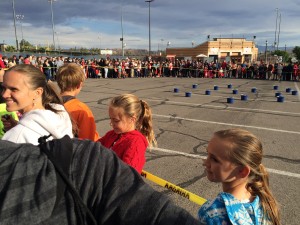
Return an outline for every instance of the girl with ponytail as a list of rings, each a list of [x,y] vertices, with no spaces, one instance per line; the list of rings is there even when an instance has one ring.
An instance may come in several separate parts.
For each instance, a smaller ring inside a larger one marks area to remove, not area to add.
[[[152,115],[151,110],[147,102],[140,100],[137,96],[130,94],[123,94],[112,99],[109,105],[109,110],[110,124],[113,129],[105,134],[99,141],[104,146],[114,151],[118,156],[121,159],[126,163],[134,168],[140,173],[142,170],[145,163],[145,153],[148,146],[151,147],[156,145],[156,142],[152,122]]]
[[[207,201],[200,209],[198,213],[199,218],[202,224],[216,224],[255,225],[266,224],[281,225],[280,219],[278,205],[270,190],[269,183],[269,177],[265,168],[262,164],[262,159],[263,153],[262,144],[256,136],[246,130],[238,129],[225,130],[217,131],[209,142],[207,149],[208,156],[204,163],[207,174],[207,178],[212,182],[218,182],[222,184],[223,191],[213,201]]]

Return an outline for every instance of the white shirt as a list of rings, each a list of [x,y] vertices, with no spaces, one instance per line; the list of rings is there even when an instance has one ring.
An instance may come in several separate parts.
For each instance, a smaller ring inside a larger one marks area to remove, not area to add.
[[[6,140],[17,143],[30,143],[38,146],[38,139],[42,136],[51,134],[48,140],[61,138],[67,135],[73,138],[72,129],[72,124],[69,115],[66,111],[63,105],[55,104],[51,104],[51,106],[60,111],[57,114],[49,110],[42,110],[40,109],[32,110],[24,114],[18,124],[5,133],[2,140]]]

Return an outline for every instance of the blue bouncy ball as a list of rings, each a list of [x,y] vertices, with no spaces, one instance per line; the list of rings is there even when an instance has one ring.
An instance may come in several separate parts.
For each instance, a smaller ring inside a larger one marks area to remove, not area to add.
[[[276,90],[278,90],[278,85],[273,85],[273,89]]]
[[[251,90],[252,93],[256,93],[257,90],[256,87],[253,87]]]
[[[210,95],[211,93],[211,91],[210,90],[206,90],[205,93],[205,95]]]
[[[285,100],[284,96],[281,95],[277,97],[277,102],[284,102],[284,98]]]
[[[185,97],[191,97],[192,92],[191,94],[191,92],[186,92],[185,95]]]
[[[291,92],[291,88],[286,88],[286,93],[290,93]]]
[[[193,84],[192,87],[194,89],[198,87],[198,84]]]
[[[218,90],[220,88],[216,85],[214,85],[214,90]]]
[[[277,97],[281,96],[281,92],[276,92],[275,95],[275,97]]]
[[[228,83],[227,88],[231,89],[232,88],[232,84],[229,84]]]
[[[178,88],[174,88],[174,92],[177,93],[179,92],[179,89]]]
[[[292,90],[292,95],[298,95],[298,91],[296,90]]]
[[[232,104],[234,103],[234,98],[232,97],[228,97],[227,99],[227,103]]]
[[[241,96],[241,100],[243,101],[247,101],[248,100],[248,96],[243,94]]]
[[[236,89],[235,89],[231,92],[234,94],[238,94],[238,90]]]

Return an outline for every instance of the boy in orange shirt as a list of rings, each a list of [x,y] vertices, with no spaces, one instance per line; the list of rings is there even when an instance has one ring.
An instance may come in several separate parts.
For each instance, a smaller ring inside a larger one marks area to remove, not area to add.
[[[87,139],[95,141],[99,139],[99,134],[97,133],[95,121],[93,114],[89,107],[75,97],[80,93],[83,83],[85,79],[85,75],[83,69],[78,65],[74,63],[69,63],[60,67],[57,74],[57,83],[61,90],[61,95],[66,109],[69,113],[71,117],[77,125],[78,130],[75,136],[81,139]]]

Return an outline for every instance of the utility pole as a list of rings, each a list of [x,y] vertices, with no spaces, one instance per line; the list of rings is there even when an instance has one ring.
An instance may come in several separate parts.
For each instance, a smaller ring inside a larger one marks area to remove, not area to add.
[[[16,24],[16,20],[15,7],[14,0],[12,0],[13,15],[14,27],[15,32],[16,46],[17,51],[19,51],[19,46],[17,37]]]
[[[50,1],[51,11],[52,25],[53,40],[53,42],[54,52],[56,50],[55,41],[55,34],[54,23],[53,8],[53,1],[58,1],[56,0],[48,0],[49,3]]]
[[[148,52],[149,56],[151,56],[151,18],[150,14],[151,16],[150,10],[151,6],[150,8],[150,3],[154,1],[155,0],[147,0],[144,2],[148,2],[149,6],[149,19],[148,23],[149,29],[149,54]]]

